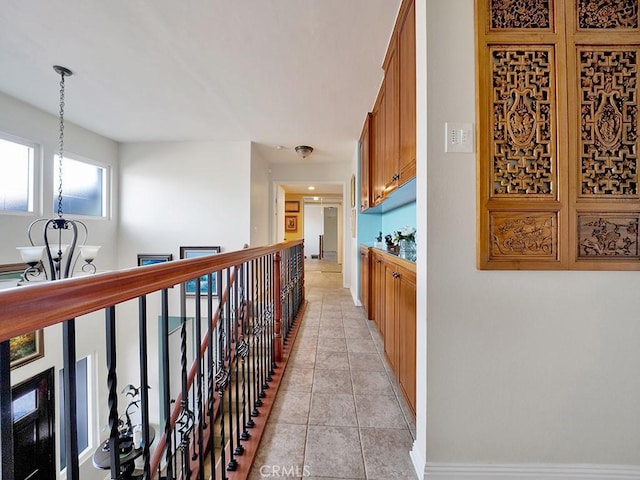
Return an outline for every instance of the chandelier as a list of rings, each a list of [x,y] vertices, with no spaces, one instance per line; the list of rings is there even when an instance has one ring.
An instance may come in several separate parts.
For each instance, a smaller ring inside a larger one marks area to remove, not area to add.
[[[78,220],[65,219],[63,212],[63,174],[64,138],[65,77],[72,76],[72,71],[62,66],[54,65],[53,70],[60,75],[59,122],[58,162],[59,178],[57,205],[57,216],[53,218],[39,218],[30,224],[26,232],[31,246],[17,247],[23,260],[28,265],[23,274],[24,281],[43,280],[56,280],[72,277],[79,257],[85,262],[81,269],[86,273],[95,273],[96,268],[93,262],[101,246],[86,245],[88,230],[85,224]],[[42,244],[37,244],[34,240],[34,235],[39,227],[42,231]]]

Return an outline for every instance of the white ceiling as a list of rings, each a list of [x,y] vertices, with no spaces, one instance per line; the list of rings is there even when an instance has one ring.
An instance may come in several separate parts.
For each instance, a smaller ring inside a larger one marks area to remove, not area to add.
[[[350,161],[367,111],[371,109],[382,78],[381,66],[400,0],[64,0],[3,0],[0,9],[0,91],[57,115],[58,79],[51,65],[60,64],[75,72],[66,82],[66,120],[120,142],[207,140],[256,142],[262,155],[271,163],[301,161],[292,149],[299,143],[314,146],[314,152],[305,162]]]

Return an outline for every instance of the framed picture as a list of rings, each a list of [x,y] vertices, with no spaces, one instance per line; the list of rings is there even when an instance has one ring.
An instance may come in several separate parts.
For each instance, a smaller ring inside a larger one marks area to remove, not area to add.
[[[355,174],[352,174],[351,178],[350,187],[350,192],[351,208],[355,208],[356,204],[356,179]]]
[[[10,339],[10,368],[14,369],[43,357],[44,355],[44,339],[43,329],[30,333],[21,335]]]
[[[285,231],[290,232],[297,232],[298,228],[297,227],[297,216],[285,216]]]
[[[138,266],[142,266],[165,262],[173,260],[172,254],[138,254],[137,257]]]
[[[293,212],[298,213],[300,210],[300,205],[299,201],[285,201],[285,212]]]
[[[215,246],[206,247],[196,246],[194,247],[180,247],[180,258],[183,259],[192,258],[216,254],[221,252],[221,246]],[[203,275],[200,279],[200,292],[202,295],[206,295],[208,290],[208,283],[210,278],[212,285],[212,292],[214,296],[218,294],[217,289],[218,281],[216,271],[210,275]],[[196,280],[193,279],[186,282],[185,293],[187,295],[194,296],[196,292]]]

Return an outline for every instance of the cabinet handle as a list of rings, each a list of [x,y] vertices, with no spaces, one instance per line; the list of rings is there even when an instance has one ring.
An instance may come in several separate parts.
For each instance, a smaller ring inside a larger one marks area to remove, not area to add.
[[[401,175],[397,173],[393,176],[392,180],[395,181],[399,180],[400,176]]]
[[[377,265],[378,264],[382,263],[381,260],[376,260]]]

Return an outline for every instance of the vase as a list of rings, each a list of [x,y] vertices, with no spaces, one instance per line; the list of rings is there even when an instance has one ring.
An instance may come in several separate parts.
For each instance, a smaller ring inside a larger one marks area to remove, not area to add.
[[[408,260],[415,261],[416,257],[416,249],[415,242],[411,240],[407,239],[400,239],[398,243],[399,249],[398,256]]]

